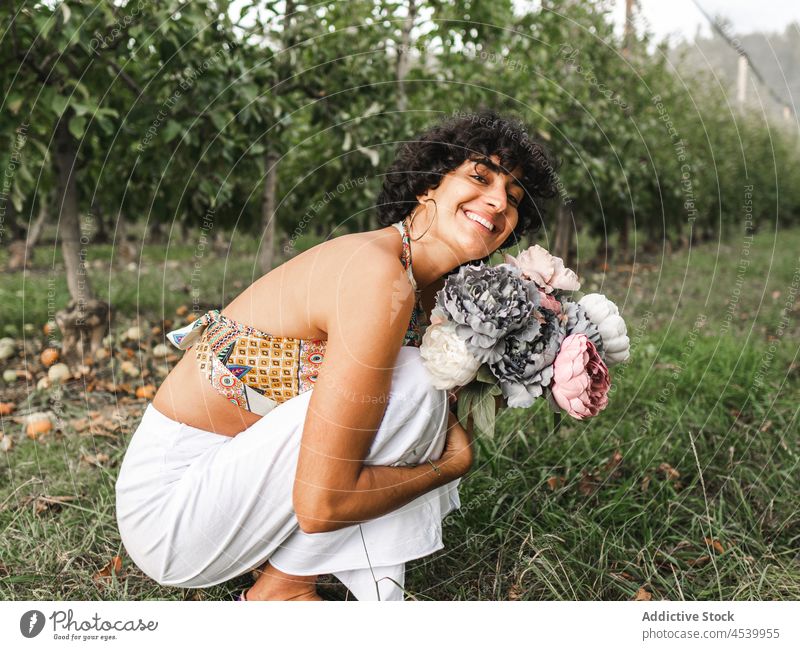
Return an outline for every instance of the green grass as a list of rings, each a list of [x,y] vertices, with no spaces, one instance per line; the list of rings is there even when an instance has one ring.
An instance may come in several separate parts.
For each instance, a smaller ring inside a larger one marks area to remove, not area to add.
[[[135,243],[135,264],[122,259],[119,246],[104,244],[90,246],[87,258],[87,271],[94,293],[111,305],[114,322],[134,321],[139,315],[149,318],[170,318],[180,305],[219,305],[229,302],[246,287],[262,275],[258,267],[258,238],[241,235],[235,236],[223,255],[216,254],[208,248],[198,248],[199,233],[193,232],[185,242],[173,236],[168,246],[141,245],[141,238]],[[36,247],[32,260],[32,268],[24,273],[5,273],[0,288],[0,302],[5,308],[0,314],[0,336],[21,336],[26,326],[41,325],[67,304],[69,297],[60,248],[51,246]],[[294,251],[301,252],[321,242],[312,235],[306,233],[294,242]],[[0,268],[7,263],[8,251],[0,251]],[[284,261],[283,252],[278,251],[278,263]]]
[[[406,587],[413,598],[445,600],[512,599],[631,599],[642,586],[656,599],[763,600],[800,598],[800,482],[797,396],[800,388],[797,310],[800,232],[761,233],[749,249],[747,271],[737,278],[742,242],[698,246],[658,260],[584,276],[584,290],[605,292],[622,307],[632,341],[632,360],[612,369],[614,392],[608,409],[587,423],[566,420],[556,434],[546,408],[506,411],[500,418],[495,440],[479,440],[476,465],[461,485],[462,508],[445,519],[445,550],[409,564]],[[77,381],[66,388],[57,405],[67,423],[91,410],[120,409],[121,425],[104,436],[81,435],[67,425],[62,432],[35,442],[23,436],[20,425],[4,418],[2,431],[16,443],[0,460],[0,599],[221,599],[248,583],[247,575],[211,589],[184,590],[161,587],[138,572],[121,547],[114,517],[114,482],[129,436],[144,403],[99,392],[85,393]],[[186,281],[188,269],[173,269],[163,278],[164,250],[145,249],[141,274],[107,273],[119,313],[133,319],[137,313],[154,323],[191,298],[171,287]],[[253,259],[204,260],[204,300],[236,295],[232,280],[249,283]],[[54,394],[5,386],[4,395],[20,402],[20,412],[54,408]],[[39,298],[26,293],[26,315],[6,314],[7,324],[43,324]],[[99,587],[91,578],[117,554],[124,559],[124,577]],[[36,514],[32,496],[76,496],[74,500]],[[80,461],[84,454],[106,453],[111,459],[100,468]],[[21,287],[21,276],[3,280],[3,297]],[[720,543],[716,551],[705,539]],[[120,316],[119,329],[129,324]]]
[[[742,381],[761,358],[756,350],[740,348],[735,340],[697,342],[694,356],[685,365],[679,385],[661,405],[657,400],[664,383],[662,373],[651,369],[652,358],[636,356],[619,383],[611,404],[601,417],[586,424],[569,424],[553,435],[549,412],[503,414],[502,435],[481,449],[479,464],[462,491],[462,506],[469,512],[449,516],[447,552],[414,567],[414,585],[427,585],[427,596],[445,599],[507,599],[511,593],[522,599],[630,599],[642,585],[658,599],[796,599],[800,594],[800,566],[797,553],[800,525],[798,509],[797,377],[782,387],[776,371],[761,390],[752,390]],[[666,462],[681,475],[671,481],[658,467]],[[720,540],[724,553],[709,551],[704,538]],[[564,483],[552,491],[546,484],[550,476],[564,477]],[[614,471],[606,467],[616,452],[622,456]],[[644,423],[647,411],[658,414],[647,427]],[[507,476],[513,467],[524,467],[524,474]],[[491,489],[499,498],[481,499]],[[585,472],[594,476],[594,481],[581,480]],[[738,364],[737,375],[727,373]]]

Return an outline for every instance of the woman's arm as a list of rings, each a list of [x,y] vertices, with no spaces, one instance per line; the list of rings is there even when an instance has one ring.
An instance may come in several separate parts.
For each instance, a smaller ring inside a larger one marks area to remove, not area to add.
[[[435,464],[439,469],[439,474],[430,463],[409,468],[403,467],[363,466],[353,489],[341,498],[336,509],[324,521],[307,523],[318,532],[331,531],[378,517],[403,506],[419,496],[433,489],[444,485],[464,475],[472,465],[473,460],[472,437],[460,425],[454,414],[450,413],[448,419],[448,432],[444,451]]]
[[[376,257],[376,251],[355,250],[345,257],[337,276],[327,288],[327,295],[333,297],[325,309],[328,313],[326,354],[311,397],[304,427],[293,493],[294,507],[301,529],[307,532],[325,532],[383,515],[466,472],[471,464],[471,452],[466,434],[460,426],[450,429],[445,453],[440,461],[441,475],[428,463],[418,467],[368,467],[363,464],[384,414],[396,360],[413,308],[414,295],[402,266],[392,259]]]

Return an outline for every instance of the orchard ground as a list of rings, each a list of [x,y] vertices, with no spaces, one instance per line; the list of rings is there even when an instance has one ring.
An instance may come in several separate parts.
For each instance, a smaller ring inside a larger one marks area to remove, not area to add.
[[[443,600],[800,599],[800,481],[797,395],[799,391],[800,230],[743,236],[607,269],[578,267],[585,292],[602,292],[619,304],[632,340],[632,361],[612,368],[613,393],[608,409],[590,422],[565,421],[557,434],[552,433],[552,416],[544,406],[503,412],[494,440],[478,440],[476,465],[461,484],[462,508],[444,520],[445,550],[407,565],[408,598]],[[14,403],[14,412],[2,417],[3,452],[0,456],[0,599],[223,600],[251,581],[248,575],[210,589],[177,589],[158,586],[136,569],[121,545],[114,516],[114,483],[127,443],[146,405],[147,386],[157,386],[178,355],[153,357],[166,327],[181,325],[192,311],[228,302],[256,277],[255,244],[225,256],[188,242],[168,246],[144,245],[136,262],[119,263],[111,247],[93,246],[89,265],[95,291],[112,304],[115,316],[109,348],[113,354],[61,388],[34,389],[47,371],[38,360],[47,338],[42,328],[67,295],[62,264],[46,246],[37,249],[32,272],[4,275],[0,290],[4,310],[0,318],[1,335],[16,338],[17,352],[2,367],[18,371],[16,382],[1,384],[2,401]],[[55,417],[51,432],[26,434],[25,415],[50,411]],[[344,597],[344,589],[332,578],[322,580],[331,597]]]

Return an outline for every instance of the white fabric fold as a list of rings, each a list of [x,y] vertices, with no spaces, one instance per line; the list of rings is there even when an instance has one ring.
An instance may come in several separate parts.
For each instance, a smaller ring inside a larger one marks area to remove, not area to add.
[[[234,578],[262,565],[268,559],[279,570],[298,575],[335,574],[359,600],[403,600],[405,563],[442,549],[442,518],[460,505],[457,480],[423,495],[401,508],[376,519],[336,531],[310,535],[300,531],[292,507],[292,490],[303,426],[312,390],[281,404],[239,435],[229,438],[174,422],[149,405],[124,458],[116,486],[118,523],[125,548],[142,571],[161,584],[188,587],[206,587]],[[447,393],[432,387],[416,347],[402,347],[398,355],[385,414],[365,462],[374,465],[415,465],[439,458],[446,438]]]

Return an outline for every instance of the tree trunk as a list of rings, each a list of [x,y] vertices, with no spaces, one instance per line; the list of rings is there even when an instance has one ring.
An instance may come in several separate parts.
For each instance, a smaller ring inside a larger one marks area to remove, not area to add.
[[[19,239],[11,241],[8,245],[8,264],[7,271],[11,273],[31,268],[31,262],[28,256],[28,252],[25,240]]]
[[[114,241],[117,256],[121,263],[127,266],[132,263],[138,264],[140,252],[136,245],[128,237],[129,225],[125,213],[119,212],[117,218],[116,233],[115,231]],[[182,237],[181,241],[187,240]]]
[[[18,240],[11,243],[9,247],[9,258],[8,269],[10,272],[17,271],[27,268],[31,268],[34,249],[40,238],[44,223],[48,210],[48,198],[46,193],[42,193],[40,200],[39,210],[36,218],[29,228],[24,240]]]
[[[56,134],[56,154],[55,158],[58,190],[57,201],[60,209],[59,222],[59,234],[61,241],[68,288],[71,298],[78,302],[85,302],[93,298],[93,291],[85,267],[85,250],[82,257],[77,186],[75,176],[76,172],[77,144],[67,129],[67,114],[58,123]]]
[[[573,227],[573,220],[571,214],[571,208],[559,202],[556,212],[556,228],[553,249],[553,254],[558,257],[562,258],[566,267],[571,267],[571,243]]]
[[[92,207],[92,214],[94,215],[96,226],[96,230],[93,237],[94,244],[106,244],[110,242],[109,234],[104,212],[101,206],[93,202]]]
[[[168,237],[171,241],[190,242],[189,233],[185,223],[182,219],[175,218],[168,232]]]
[[[8,238],[11,242],[7,244],[9,252],[8,271],[13,272],[21,270],[30,265],[26,258],[26,252],[25,241],[17,230],[20,230],[15,208],[13,202],[9,197],[6,201],[4,218],[6,222],[11,225],[8,231]],[[0,244],[7,245],[1,236],[5,233],[0,229]]]
[[[413,28],[417,10],[416,4],[416,0],[408,0],[407,6],[408,14],[401,28],[401,41],[398,48],[395,71],[396,75],[398,99],[397,100],[397,108],[401,113],[405,111],[407,107],[407,96],[404,81],[407,75],[409,68],[409,53],[412,27]]]
[[[32,257],[33,250],[38,243],[42,233],[47,215],[51,206],[49,204],[50,198],[48,193],[43,193],[40,198],[39,210],[36,218],[29,230],[26,239],[26,246],[28,250],[28,258]]]
[[[590,262],[591,265],[599,269],[604,271],[609,268],[609,260],[613,253],[613,249],[607,237],[604,237],[598,240],[593,259]]]
[[[163,244],[165,240],[164,224],[158,220],[154,220],[151,218],[150,226],[147,232],[147,241],[151,244]]]
[[[230,252],[229,247],[229,242],[222,230],[218,228],[214,233],[213,241],[211,247],[215,255],[222,257],[228,257]]]
[[[278,153],[267,139],[265,143],[266,149],[263,157],[265,176],[261,199],[261,209],[262,239],[258,255],[259,268],[263,274],[270,272],[275,265],[278,258],[276,254],[276,218],[275,211],[277,203],[276,197],[277,189],[277,163],[279,159]],[[296,18],[295,13],[296,9],[294,0],[286,0],[283,17],[283,35],[282,39],[285,57],[286,79],[294,74],[291,52],[297,38],[294,27]],[[284,93],[284,85],[279,85],[277,93]]]
[[[263,237],[259,253],[259,264],[261,271],[265,274],[272,270],[275,258],[274,244],[275,240],[275,216],[278,154],[267,145],[267,150],[264,155],[264,162],[266,174],[261,200],[261,216]]]
[[[630,215],[626,214],[625,215],[620,225],[620,229],[617,248],[620,261],[627,261],[631,258],[630,251],[629,232],[630,234]]]
[[[69,364],[80,363],[85,356],[87,342],[92,353],[99,348],[108,329],[109,305],[102,301],[95,299],[85,264],[87,250],[82,245],[78,206],[78,193],[76,180],[77,144],[67,129],[68,115],[64,114],[56,128],[56,149],[55,160],[57,179],[56,203],[59,208],[59,228],[68,289],[71,299],[66,308],[56,313],[56,321],[62,332],[62,358]]]

